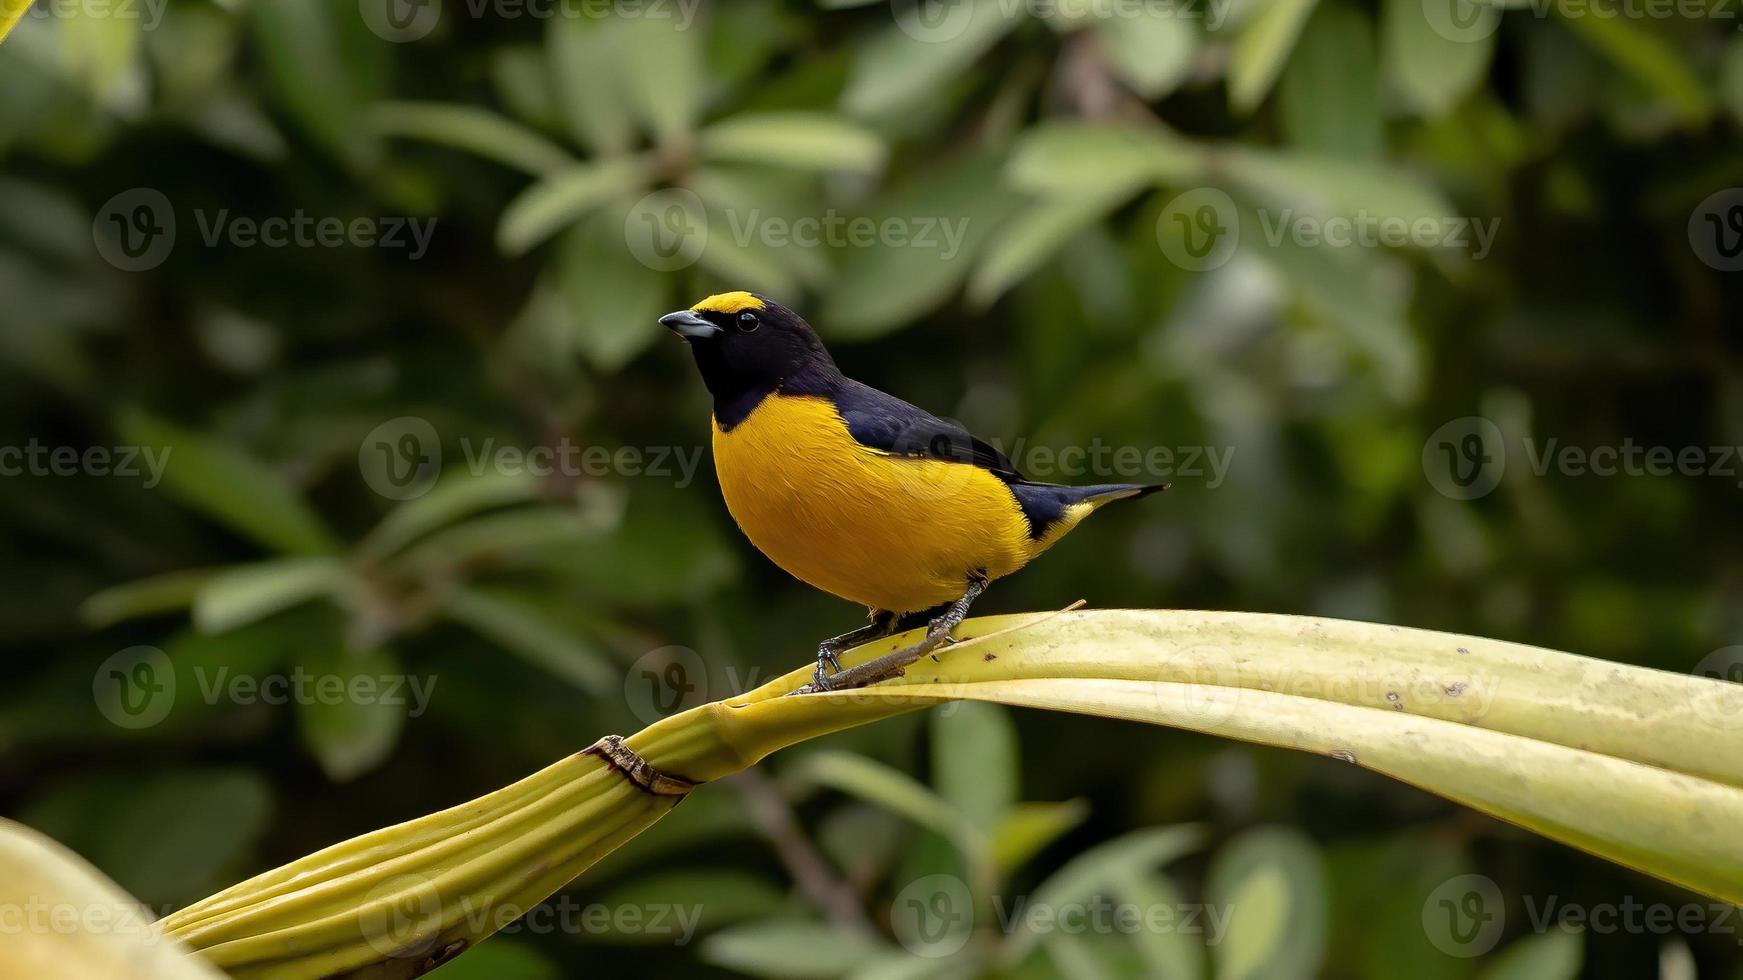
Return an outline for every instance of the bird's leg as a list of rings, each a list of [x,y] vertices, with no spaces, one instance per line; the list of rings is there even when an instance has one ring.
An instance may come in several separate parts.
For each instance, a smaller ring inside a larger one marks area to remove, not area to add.
[[[842,671],[838,657],[840,653],[866,642],[890,635],[897,620],[895,614],[885,611],[877,610],[872,613],[871,622],[864,626],[821,642],[817,651],[817,661],[812,686],[825,691],[831,687],[830,675]]]
[[[985,591],[988,581],[980,576],[969,580],[964,595],[945,606],[940,614],[930,620],[926,633],[917,643],[829,676],[826,685],[815,682],[808,688],[795,693],[864,687],[902,674],[907,667],[945,643],[954,629],[961,624],[974,600]]]

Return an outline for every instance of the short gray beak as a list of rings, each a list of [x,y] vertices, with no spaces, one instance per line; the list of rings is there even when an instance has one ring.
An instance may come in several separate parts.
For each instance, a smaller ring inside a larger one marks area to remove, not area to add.
[[[683,310],[660,317],[660,323],[681,336],[690,339],[702,339],[714,336],[722,332],[722,328],[714,324],[689,310]]]

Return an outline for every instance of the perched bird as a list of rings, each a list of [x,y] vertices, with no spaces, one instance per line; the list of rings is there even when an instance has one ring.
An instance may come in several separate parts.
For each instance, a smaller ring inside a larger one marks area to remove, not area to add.
[[[758,294],[738,291],[717,294],[659,321],[686,340],[713,400],[713,457],[727,509],[752,543],[784,571],[817,588],[869,608],[871,624],[820,643],[813,689],[826,690],[886,678],[946,641],[989,582],[1021,569],[1103,504],[1166,489],[1166,485],[1113,484],[1073,487],[1029,481],[1001,452],[947,420],[843,375],[811,326],[795,313]],[[924,640],[880,660],[882,670],[840,672],[838,655],[847,648],[924,623],[930,625]]]

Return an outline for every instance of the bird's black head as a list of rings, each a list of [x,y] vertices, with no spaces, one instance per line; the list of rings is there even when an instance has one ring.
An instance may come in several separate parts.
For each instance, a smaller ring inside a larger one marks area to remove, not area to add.
[[[660,322],[688,341],[704,380],[715,399],[717,418],[723,407],[750,399],[746,412],[761,396],[778,387],[810,386],[827,382],[838,375],[834,364],[815,331],[799,315],[762,296],[741,290],[711,295],[688,310],[663,315]]]

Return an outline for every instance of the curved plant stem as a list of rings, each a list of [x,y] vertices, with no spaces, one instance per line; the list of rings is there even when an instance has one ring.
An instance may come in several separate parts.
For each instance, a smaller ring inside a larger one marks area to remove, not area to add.
[[[959,641],[878,686],[790,696],[812,676],[808,665],[742,696],[673,715],[622,742],[672,787],[721,779],[797,742],[937,703],[976,699],[1155,723],[1330,756],[1387,775],[1606,858],[1730,902],[1743,898],[1743,687],[1515,644],[1421,630],[1313,618],[1188,611],[1095,611],[972,619],[958,629]],[[352,840],[241,884],[165,919],[166,929],[236,976],[304,977],[367,969],[371,976],[411,976],[491,934],[664,814],[681,796],[651,794],[595,756],[575,756],[479,801]],[[867,644],[842,658],[860,664],[913,642],[909,633]]]

